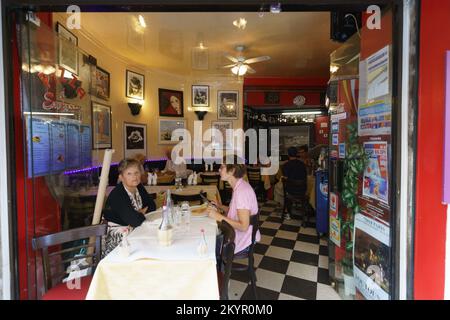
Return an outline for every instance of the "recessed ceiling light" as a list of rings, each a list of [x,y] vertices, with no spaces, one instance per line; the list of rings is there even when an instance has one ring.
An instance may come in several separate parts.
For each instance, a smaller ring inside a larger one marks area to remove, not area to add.
[[[138,16],[139,22],[139,24],[144,28],[146,28],[146,25],[144,17],[141,15]]]

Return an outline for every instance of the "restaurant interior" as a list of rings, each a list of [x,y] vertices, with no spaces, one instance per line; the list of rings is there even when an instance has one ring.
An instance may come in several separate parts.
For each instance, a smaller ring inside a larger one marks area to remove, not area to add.
[[[248,138],[241,144],[229,139],[215,140],[214,133],[234,129],[264,129],[279,133],[279,143],[257,137],[257,144],[267,143],[268,152],[252,164],[247,157],[246,179],[255,191],[259,206],[258,221],[251,225],[261,233],[261,240],[252,245],[250,257],[226,257],[225,270],[219,270],[215,248],[217,227],[207,216],[197,217],[191,211],[190,232],[196,236],[192,245],[198,252],[190,252],[189,242],[175,232],[170,251],[164,251],[154,238],[156,258],[145,252],[145,229],[140,227],[130,233],[128,246],[118,248],[114,257],[99,259],[96,271],[82,266],[87,260],[100,258],[84,247],[102,234],[89,234],[91,241],[74,241],[66,250],[78,248],[66,257],[64,268],[71,270],[64,286],[76,272],[92,272],[89,284],[81,280],[82,291],[76,298],[101,299],[172,299],[289,300],[356,299],[361,297],[345,285],[336,254],[339,248],[330,241],[328,223],[328,188],[343,178],[327,176],[339,164],[331,162],[332,138],[330,116],[339,110],[355,117],[360,60],[392,43],[392,29],[385,32],[369,30],[361,22],[366,13],[362,10],[344,11],[289,12],[276,5],[262,4],[255,12],[82,12],[75,16],[62,12],[17,14],[18,27],[13,46],[18,52],[16,80],[21,83],[19,107],[23,115],[19,123],[22,130],[17,138],[24,147],[16,157],[23,162],[22,193],[30,200],[22,204],[26,216],[18,218],[23,228],[19,230],[19,290],[21,299],[50,299],[67,298],[67,292],[47,280],[50,268],[41,255],[40,237],[70,230],[83,230],[102,222],[101,212],[110,191],[120,183],[118,165],[122,159],[140,156],[145,170],[145,188],[160,209],[167,201],[167,190],[171,190],[172,198],[176,205],[178,197],[205,194],[207,199],[229,204],[233,196],[231,185],[219,180],[222,155],[250,150],[254,141]],[[277,194],[277,184],[282,182],[282,166],[288,159],[288,148],[307,146],[308,172],[306,199],[286,217],[283,213],[284,193]],[[180,140],[175,138],[175,129],[188,129],[191,148],[212,149],[211,156],[195,159],[194,152],[183,155],[188,173],[182,177],[167,171],[167,157]],[[264,174],[265,160],[275,154],[281,166],[275,173]],[[383,7],[382,22],[392,26],[392,10]],[[200,254],[196,243],[202,238],[207,242],[207,254]],[[203,204],[203,199],[192,197],[191,206]],[[147,228],[156,228],[156,223],[149,221]],[[317,225],[325,219],[326,227]]]

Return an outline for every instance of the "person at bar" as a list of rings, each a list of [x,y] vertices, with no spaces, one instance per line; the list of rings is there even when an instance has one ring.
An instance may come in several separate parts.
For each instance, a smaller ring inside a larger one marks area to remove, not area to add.
[[[187,169],[186,163],[184,159],[182,159],[182,163],[176,164],[172,160],[172,149],[168,147],[165,154],[167,158],[166,164],[163,172],[167,172],[174,175],[178,178],[186,179],[192,172],[192,170]]]
[[[226,181],[231,185],[233,191],[229,208],[214,201],[211,201],[215,207],[208,207],[208,215],[212,218],[219,222],[224,220],[230,224],[236,231],[235,244],[235,254],[247,252],[251,244],[252,230],[252,226],[250,226],[250,216],[258,214],[258,204],[255,192],[249,183],[243,179],[246,173],[246,168],[245,164],[238,164],[238,158],[234,155],[234,160],[232,164],[222,164],[219,170],[221,180]],[[260,241],[261,236],[259,230],[256,235],[256,241]]]
[[[311,175],[313,171],[313,162],[309,156],[308,150],[309,151],[308,145],[303,145],[298,148],[298,152],[297,155],[298,159],[302,161],[306,167],[306,168],[308,175]]]
[[[107,221],[108,225],[107,233],[104,238],[103,251],[102,255],[105,256],[117,246],[122,240],[123,236],[127,234],[135,228],[141,225],[145,220],[145,214],[156,209],[155,203],[151,198],[144,187],[141,182],[141,176],[144,170],[141,163],[135,159],[124,159],[119,164],[118,169],[121,182],[112,190],[107,199],[105,207],[103,211],[103,218]]]

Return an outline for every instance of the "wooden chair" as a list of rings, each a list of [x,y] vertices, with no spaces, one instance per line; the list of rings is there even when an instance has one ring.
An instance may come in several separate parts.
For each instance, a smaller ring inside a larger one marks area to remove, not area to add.
[[[220,252],[218,261],[219,263],[218,278],[220,297],[221,300],[228,300],[228,295],[229,281],[231,273],[232,267],[235,248],[235,230],[229,223],[225,221],[221,221],[219,224],[219,228],[223,237],[222,240],[222,244]]]
[[[214,185],[219,189],[220,176],[218,175],[207,175],[200,173],[200,175],[202,182],[203,185]]]
[[[256,194],[258,198],[258,200],[263,200],[265,199],[264,192],[264,184],[261,178],[261,169],[258,167],[253,167],[247,166],[247,175],[249,183],[254,189]]]
[[[107,224],[100,224],[98,225],[88,226],[37,237],[32,239],[32,244],[33,250],[40,250],[43,267],[45,293],[42,298],[44,300],[84,300],[88,291],[93,274],[101,256],[101,237],[106,235]],[[90,275],[84,276],[70,281],[70,285],[61,281],[71,273],[66,270],[72,261],[83,259],[84,257],[86,264],[76,269],[81,271],[86,269],[90,269]],[[73,253],[76,253],[83,249],[87,252],[92,246],[94,249],[93,253],[74,256],[69,256]],[[84,240],[87,239],[87,244],[72,246],[74,241]],[[89,244],[89,238],[95,237],[95,242]],[[67,244],[72,245],[64,249],[62,244]]]
[[[284,202],[284,206],[282,216],[283,222],[285,217],[286,212],[291,211],[291,207],[297,207],[303,211],[303,225],[307,215],[311,209],[309,202],[308,196],[306,195],[307,185],[307,180],[303,180],[283,179]],[[290,189],[290,192],[286,191]]]
[[[251,244],[248,251],[238,253],[234,255],[234,260],[248,259],[248,266],[241,267],[234,265],[231,270],[242,271],[247,271],[250,279],[252,289],[255,299],[259,299],[258,298],[256,287],[256,275],[254,267],[254,250],[256,243],[256,234],[259,228],[259,212],[255,215],[250,216],[250,224],[252,227],[252,231]]]
[[[181,202],[187,201],[191,204],[202,204],[205,202],[200,194],[186,195],[182,195],[173,193],[171,196],[174,203],[177,204]],[[206,198],[207,197],[207,193],[205,192],[200,193]]]

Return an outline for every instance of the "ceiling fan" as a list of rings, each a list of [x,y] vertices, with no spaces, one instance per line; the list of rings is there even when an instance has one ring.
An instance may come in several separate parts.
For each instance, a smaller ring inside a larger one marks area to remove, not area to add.
[[[240,55],[236,57],[226,54],[224,56],[234,63],[232,64],[221,67],[224,68],[231,68],[231,72],[236,75],[241,76],[247,73],[253,73],[257,72],[253,68],[248,65],[250,64],[270,60],[270,56],[263,56],[246,59],[242,54],[245,48],[242,44],[235,47],[236,51],[240,52]]]

